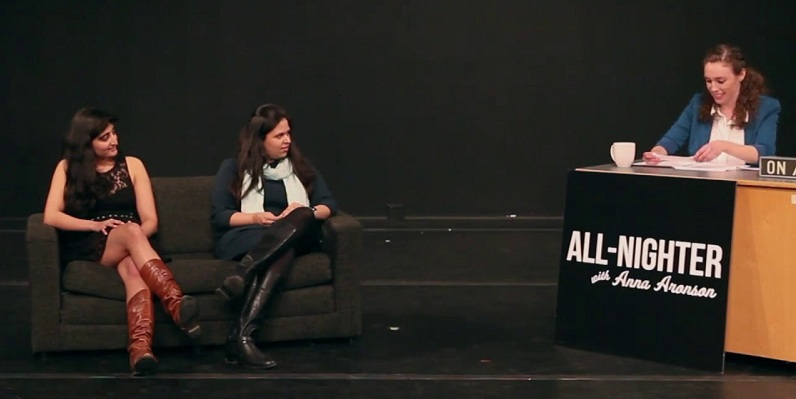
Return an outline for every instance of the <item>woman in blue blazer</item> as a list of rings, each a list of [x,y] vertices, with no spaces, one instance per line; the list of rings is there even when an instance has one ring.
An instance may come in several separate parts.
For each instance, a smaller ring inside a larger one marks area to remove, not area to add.
[[[757,163],[760,156],[774,155],[776,148],[777,124],[781,107],[778,100],[764,95],[767,91],[764,78],[759,72],[748,66],[740,48],[722,44],[709,50],[703,60],[706,91],[694,96],[675,123],[650,151],[644,153],[643,158],[649,165],[660,162],[658,155],[674,154],[687,144],[687,152],[698,162],[719,162],[731,164]]]

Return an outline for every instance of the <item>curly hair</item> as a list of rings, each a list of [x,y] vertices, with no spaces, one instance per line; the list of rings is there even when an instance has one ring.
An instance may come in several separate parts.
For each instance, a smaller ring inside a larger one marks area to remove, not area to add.
[[[736,103],[732,123],[739,128],[744,128],[747,123],[746,116],[752,117],[756,114],[760,101],[760,96],[768,92],[764,77],[761,73],[747,64],[745,57],[740,48],[727,44],[720,44],[707,51],[703,61],[703,66],[709,63],[722,62],[730,67],[735,75],[739,75],[745,70],[746,74],[741,83],[740,91]],[[715,104],[713,98],[705,87],[699,112],[699,119],[708,122],[712,121],[714,117],[711,112]]]
[[[252,113],[248,122],[241,130],[239,134],[237,152],[237,173],[230,185],[229,189],[238,201],[258,185],[263,185],[263,168],[266,162],[266,155],[263,141],[268,133],[274,129],[282,120],[287,120],[289,124],[291,120],[284,108],[274,104],[265,104],[257,107]],[[305,188],[308,195],[311,195],[315,178],[315,172],[303,155],[295,142],[291,142],[287,157],[291,162],[295,173]],[[243,179],[248,172],[252,177],[251,184],[243,190]]]

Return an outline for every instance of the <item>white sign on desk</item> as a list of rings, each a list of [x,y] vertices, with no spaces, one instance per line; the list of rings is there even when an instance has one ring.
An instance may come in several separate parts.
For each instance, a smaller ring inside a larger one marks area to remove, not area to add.
[[[716,290],[710,286],[710,281],[707,285],[689,284],[681,284],[676,275],[686,275],[697,277],[721,279],[722,273],[723,250],[721,246],[714,244],[638,237],[621,235],[615,240],[609,240],[617,245],[607,244],[602,233],[583,232],[575,230],[571,233],[565,261],[572,263],[593,264],[616,267],[619,269],[601,269],[591,277],[591,284],[596,284],[602,281],[610,281],[613,287],[647,290],[655,292],[701,297],[712,299],[717,297]],[[648,276],[638,277],[631,273],[632,269],[659,273],[658,277],[648,280]],[[594,235],[595,243],[590,241]]]

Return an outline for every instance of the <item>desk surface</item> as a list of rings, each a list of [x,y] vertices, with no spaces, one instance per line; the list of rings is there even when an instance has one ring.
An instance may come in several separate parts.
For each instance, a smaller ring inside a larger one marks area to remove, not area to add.
[[[665,167],[641,166],[635,166],[624,168],[617,167],[613,164],[600,165],[577,168],[577,171],[604,173],[646,175],[664,177],[716,180],[736,181],[738,185],[749,186],[787,188],[796,189],[796,180],[778,178],[760,177],[757,170],[740,170],[720,172],[716,171],[703,171],[681,170]]]

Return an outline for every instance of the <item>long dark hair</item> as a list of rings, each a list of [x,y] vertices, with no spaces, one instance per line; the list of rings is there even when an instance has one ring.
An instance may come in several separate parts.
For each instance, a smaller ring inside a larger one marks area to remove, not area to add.
[[[744,55],[739,47],[726,44],[720,44],[707,51],[703,61],[703,65],[714,62],[722,62],[730,66],[735,75],[739,75],[745,68],[746,72],[745,78],[741,82],[739,95],[736,102],[734,114],[732,118],[733,125],[739,128],[744,128],[747,123],[746,118],[748,114],[751,119],[755,116],[759,106],[760,96],[768,92],[764,77],[760,72],[748,65]],[[699,112],[699,119],[708,122],[713,120],[712,109],[715,103],[709,92],[705,88]]]
[[[237,152],[237,173],[229,188],[238,201],[246,194],[252,190],[259,184],[264,185],[263,168],[266,162],[266,153],[264,148],[263,141],[268,133],[274,129],[283,119],[288,121],[292,128],[291,120],[284,108],[274,104],[265,104],[259,106],[252,112],[248,122],[241,130],[239,134]],[[308,196],[311,195],[315,178],[315,172],[305,159],[295,142],[292,140],[287,157],[291,162],[295,173],[307,191]],[[242,191],[243,179],[248,172],[252,177],[251,184]]]
[[[62,150],[63,158],[66,162],[66,172],[67,176],[64,197],[66,212],[75,215],[84,215],[93,207],[97,199],[102,198],[109,189],[109,182],[105,179],[98,179],[96,169],[97,159],[91,142],[102,133],[110,124],[114,124],[118,121],[117,117],[105,111],[94,108],[84,108],[77,111],[71,121],[69,129],[64,137],[62,144]]]

